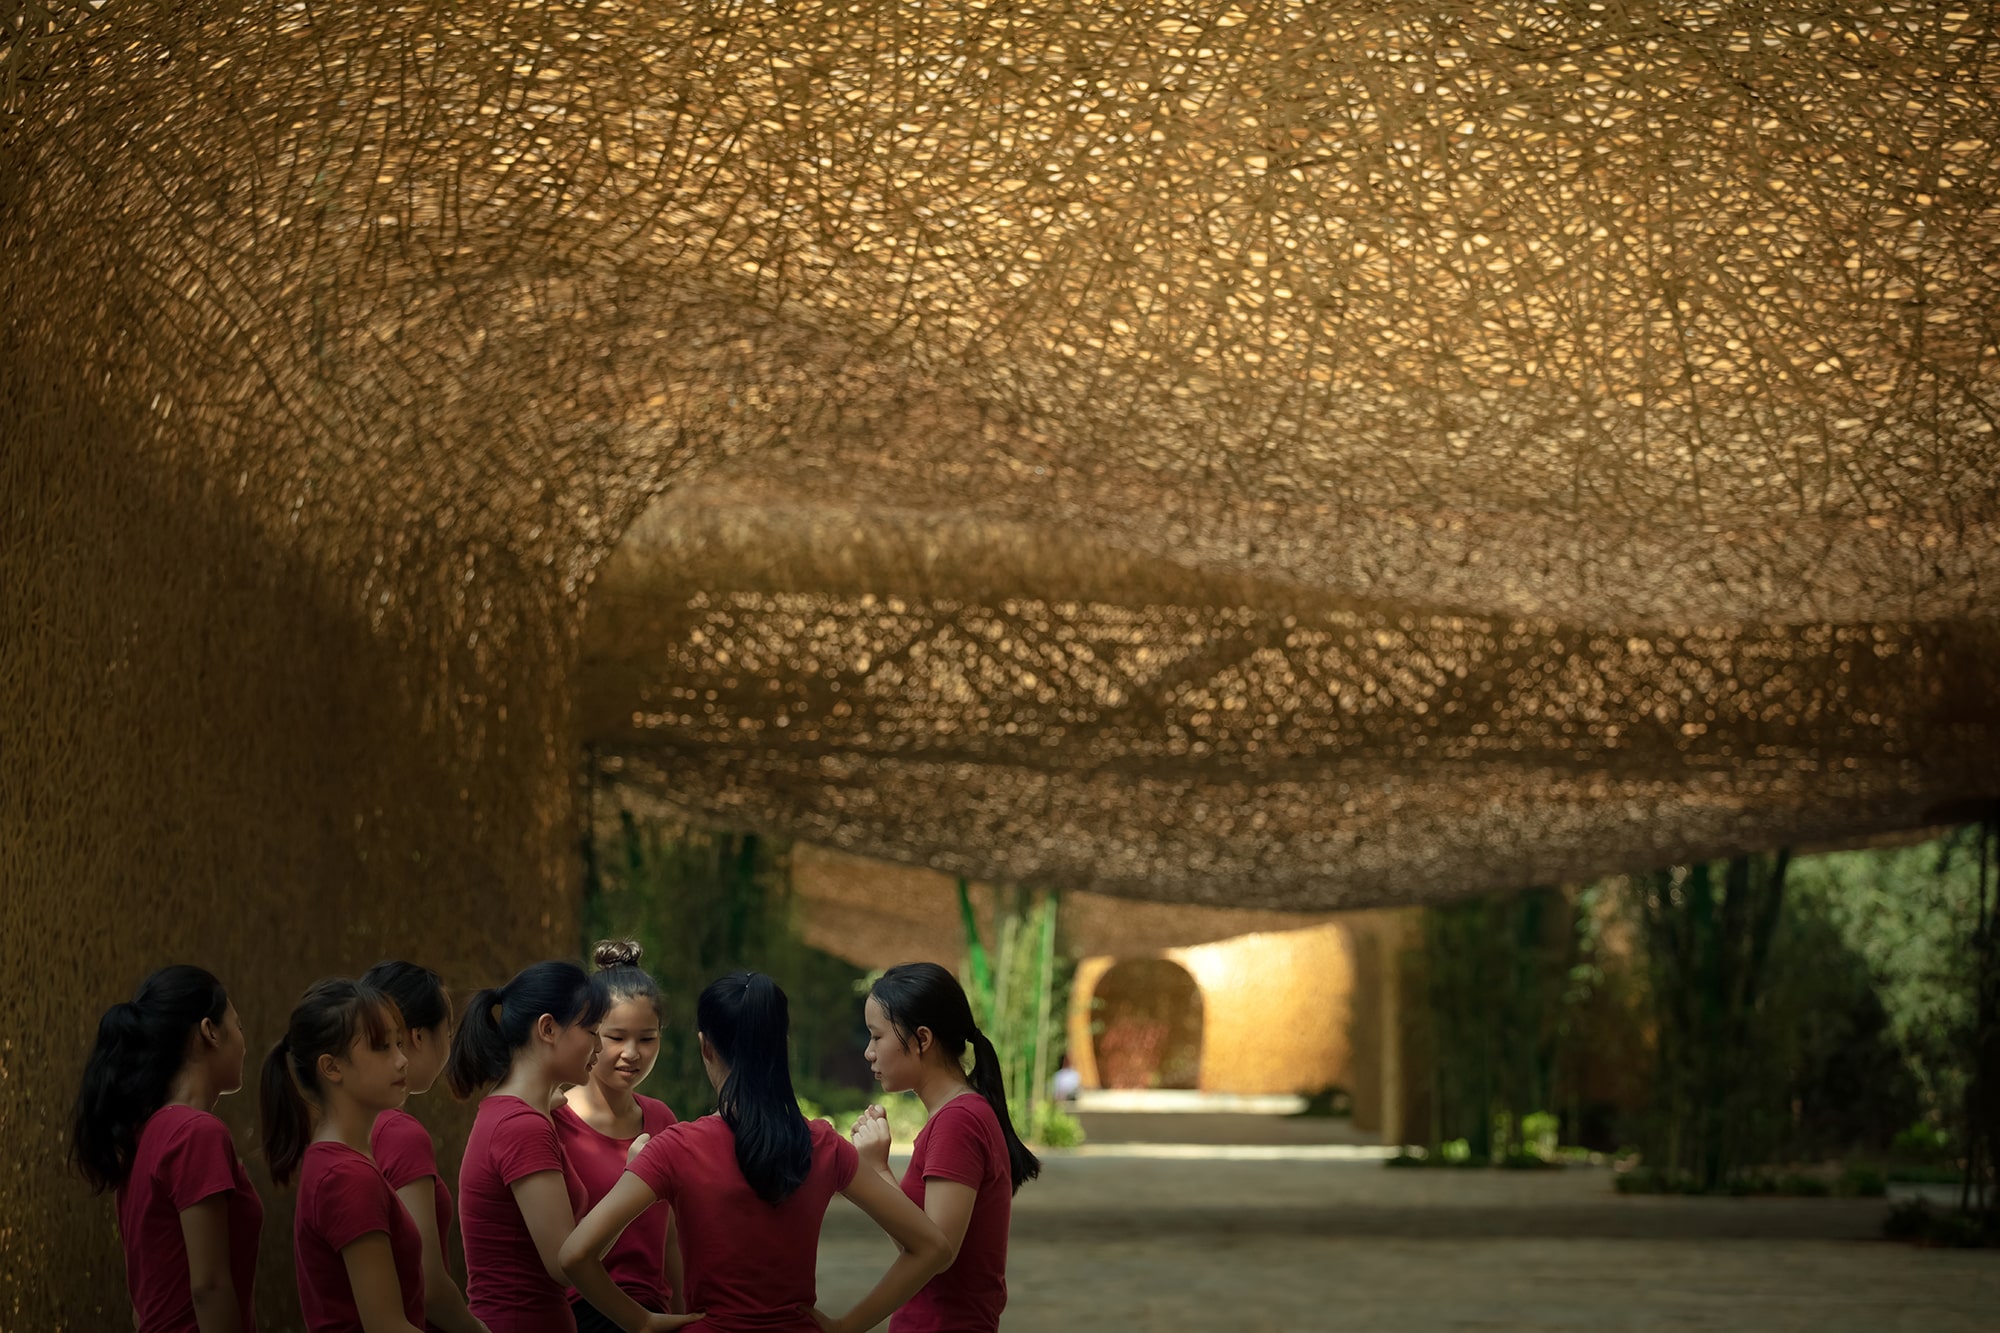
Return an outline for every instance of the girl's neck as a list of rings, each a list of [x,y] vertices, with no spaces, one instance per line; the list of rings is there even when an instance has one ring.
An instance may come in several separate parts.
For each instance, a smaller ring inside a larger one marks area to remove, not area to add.
[[[313,1136],[314,1142],[337,1142],[372,1158],[370,1132],[380,1109],[365,1107],[351,1098],[335,1092],[329,1096],[321,1110]]]
[[[926,1062],[922,1067],[922,1072],[912,1090],[924,1104],[927,1115],[934,1114],[947,1102],[971,1090],[970,1083],[959,1068]]]
[[[205,1066],[197,1062],[189,1062],[180,1068],[169,1087],[166,1103],[190,1106],[211,1113],[220,1097],[215,1081]]]
[[[580,1116],[588,1123],[618,1128],[623,1122],[644,1120],[635,1093],[630,1090],[606,1088],[593,1078],[572,1089],[567,1095]]]
[[[553,1076],[539,1060],[517,1060],[504,1080],[493,1089],[494,1093],[510,1095],[523,1100],[546,1116],[551,1112],[560,1080]]]

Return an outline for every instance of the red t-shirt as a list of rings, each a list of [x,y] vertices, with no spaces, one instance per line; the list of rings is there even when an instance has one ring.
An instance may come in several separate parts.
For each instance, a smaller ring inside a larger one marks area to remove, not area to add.
[[[717,1114],[672,1127],[653,1137],[628,1169],[674,1207],[679,1219],[689,1309],[707,1314],[700,1327],[720,1333],[784,1330],[817,1333],[818,1325],[796,1307],[816,1305],[816,1251],[824,1213],[832,1196],[849,1187],[859,1160],[853,1145],[824,1121],[811,1121],[812,1163],[806,1182],[775,1206],[758,1198],[737,1167],[733,1133]]]
[[[406,1318],[420,1326],[425,1318],[421,1236],[411,1216],[371,1158],[342,1143],[318,1140],[307,1145],[300,1171],[298,1199],[294,1219],[294,1250],[301,1310],[308,1333],[361,1333],[362,1326],[342,1250],[373,1232],[388,1236]]]
[[[227,1195],[231,1277],[245,1333],[254,1333],[254,1281],[263,1208],[236,1151],[228,1127],[214,1114],[179,1104],[162,1107],[146,1120],[138,1135],[132,1171],[116,1194],[118,1223],[125,1256],[128,1286],[140,1333],[198,1333],[181,1212],[217,1195]]]
[[[394,1108],[380,1113],[371,1129],[371,1151],[377,1166],[392,1188],[398,1191],[413,1183],[429,1178],[432,1184],[433,1206],[441,1253],[445,1253],[453,1217],[452,1195],[437,1164],[433,1139],[423,1124],[405,1110]]]
[[[665,1275],[665,1244],[671,1217],[671,1206],[660,1201],[632,1222],[608,1250],[603,1260],[608,1274],[619,1287],[649,1310],[665,1311],[672,1292]],[[566,1104],[557,1107],[553,1118],[568,1166],[584,1188],[585,1202],[578,1216],[604,1199],[624,1173],[632,1138],[615,1138],[599,1133]],[[665,1102],[639,1095],[636,1099],[642,1112],[642,1133],[655,1136],[678,1120]]]
[[[551,1118],[516,1096],[492,1093],[481,1102],[464,1153],[459,1180],[460,1227],[467,1264],[469,1309],[495,1333],[574,1333],[575,1324],[564,1285],[549,1276],[510,1187],[516,1182],[541,1171],[560,1171],[566,1183],[573,1215],[584,1212],[582,1186],[567,1168]]]
[[[971,1186],[977,1194],[956,1260],[892,1316],[891,1333],[978,1333],[997,1329],[1007,1298],[1005,1272],[1012,1199],[1011,1165],[1003,1132],[992,1106],[978,1093],[964,1093],[943,1104],[918,1134],[901,1185],[907,1197],[923,1208],[927,1181],[935,1178]]]

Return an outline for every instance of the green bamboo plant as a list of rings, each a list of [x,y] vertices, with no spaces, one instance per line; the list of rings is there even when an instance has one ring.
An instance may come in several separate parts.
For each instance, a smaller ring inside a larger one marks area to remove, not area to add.
[[[1050,1077],[1061,1055],[1068,969],[1057,950],[1060,894],[1052,890],[1037,894],[1018,887],[995,890],[994,949],[987,949],[966,879],[957,882],[957,898],[966,939],[968,991],[976,1019],[991,1039],[1001,1061],[1011,1117],[1027,1138],[1048,1146],[1067,1146],[1081,1141],[1082,1129],[1055,1105],[1048,1092]]]

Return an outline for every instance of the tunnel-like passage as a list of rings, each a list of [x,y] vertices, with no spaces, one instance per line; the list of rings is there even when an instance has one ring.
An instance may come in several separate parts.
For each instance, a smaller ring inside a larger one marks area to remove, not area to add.
[[[0,13],[0,883],[1,1129],[22,1163],[0,1183],[0,1305],[23,1328],[95,1329],[123,1322],[110,1217],[64,1172],[60,1122],[93,1014],[167,956],[221,972],[261,1046],[304,979],[410,953],[466,988],[575,945],[580,773],[586,746],[710,816],[965,874],[1182,901],[1303,907],[1412,901],[1922,819],[1994,796],[2000,564],[1996,42],[1973,10],[1698,11],[1613,7],[1252,6],[1204,16],[1164,5],[517,3],[217,7],[129,0]]]
[[[1203,1025],[1202,993],[1194,978],[1179,964],[1167,959],[1135,959],[1117,963],[1106,971],[1095,987],[1096,1027],[1094,1056],[1102,1085],[1112,1089],[1197,1089],[1200,1085]]]

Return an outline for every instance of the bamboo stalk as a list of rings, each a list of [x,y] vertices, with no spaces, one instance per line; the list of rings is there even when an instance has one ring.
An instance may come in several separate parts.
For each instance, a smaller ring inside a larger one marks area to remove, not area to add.
[[[1033,1073],[1033,1080],[1026,1092],[1026,1104],[1029,1110],[1029,1123],[1032,1128],[1034,1108],[1045,1099],[1049,1076],[1048,1059],[1051,1048],[1051,1027],[1056,933],[1060,902],[1059,892],[1052,889],[1045,893],[1041,908],[1042,918]]]

